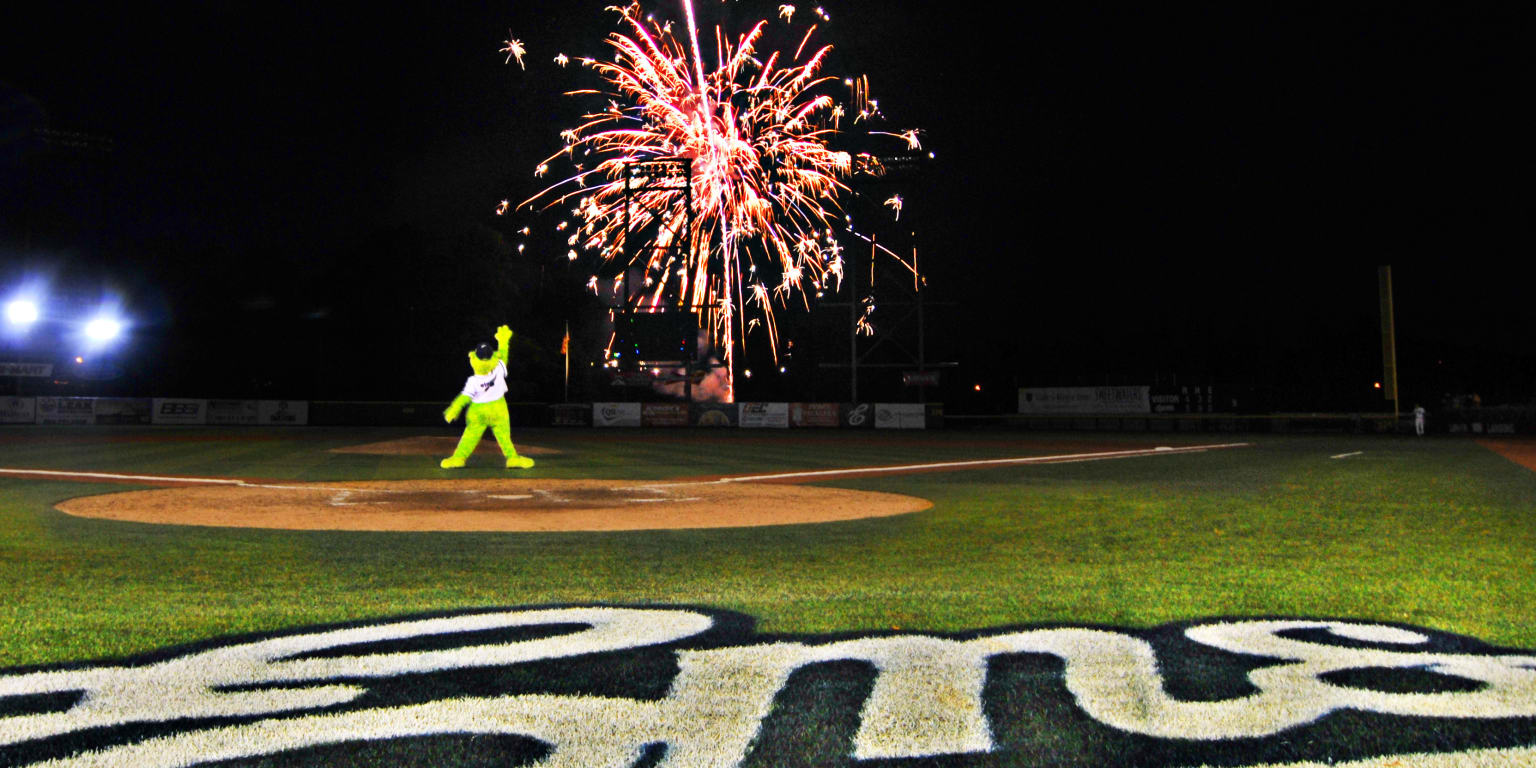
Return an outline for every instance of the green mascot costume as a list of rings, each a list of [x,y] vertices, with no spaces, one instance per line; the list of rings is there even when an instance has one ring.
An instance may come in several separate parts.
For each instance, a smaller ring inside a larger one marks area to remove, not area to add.
[[[529,468],[535,464],[531,458],[518,455],[510,436],[510,417],[505,403],[508,344],[513,334],[509,327],[502,324],[495,333],[497,345],[494,351],[489,343],[483,343],[469,353],[469,361],[474,374],[467,379],[463,391],[444,412],[445,422],[452,423],[467,405],[466,426],[454,454],[439,463],[445,469],[463,467],[481,439],[485,430],[490,428],[505,456],[507,468]]]

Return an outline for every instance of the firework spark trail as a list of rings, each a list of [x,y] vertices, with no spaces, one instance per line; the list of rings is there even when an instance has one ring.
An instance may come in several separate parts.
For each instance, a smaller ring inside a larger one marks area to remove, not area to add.
[[[521,41],[512,37],[509,29],[509,38],[505,43],[506,46],[500,52],[508,53],[507,62],[508,63],[515,58],[521,69],[526,69],[523,60],[523,56],[526,52]]]
[[[623,262],[625,236],[647,238],[622,268],[643,273],[637,306],[701,309],[703,324],[731,367],[736,347],[761,326],[776,358],[778,343],[774,304],[784,305],[798,292],[809,307],[808,293],[842,277],[843,263],[832,234],[838,196],[849,191],[844,181],[854,171],[854,157],[826,146],[845,110],[817,88],[836,79],[819,74],[831,46],[810,47],[814,24],[789,57],[775,51],[760,60],[757,50],[768,22],[763,20],[732,42],[716,27],[717,67],[706,72],[691,0],[682,0],[689,30],[686,49],[665,25],[641,15],[639,3],[614,8],[627,32],[609,34],[612,61],[582,60],[605,81],[605,89],[571,91],[573,95],[607,96],[607,108],[586,113],[577,127],[561,132],[566,146],[540,164],[536,176],[564,154],[574,162],[589,155],[596,161],[520,204],[540,202],[551,208],[577,197],[577,216],[582,222],[569,242],[612,262]],[[639,161],[682,158],[691,161],[692,218],[676,188],[654,188],[647,178],[626,190],[626,165]],[[868,115],[867,78],[849,79],[861,117]],[[915,132],[891,135],[915,142]]]

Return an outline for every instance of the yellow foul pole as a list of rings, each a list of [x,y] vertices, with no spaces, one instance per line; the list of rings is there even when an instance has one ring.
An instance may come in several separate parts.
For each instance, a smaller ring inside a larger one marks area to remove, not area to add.
[[[1383,395],[1391,401],[1394,417],[1398,416],[1400,412],[1395,344],[1395,326],[1391,270],[1390,265],[1379,266],[1378,274],[1379,280],[1383,366]]]

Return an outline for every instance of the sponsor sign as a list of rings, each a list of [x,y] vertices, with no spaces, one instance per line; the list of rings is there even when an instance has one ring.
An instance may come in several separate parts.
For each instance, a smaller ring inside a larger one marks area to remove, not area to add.
[[[427,765],[433,754],[464,753],[459,764],[576,767],[800,765],[847,766],[953,763],[974,766],[1127,764],[1150,767],[1322,765],[1378,766],[1529,765],[1536,757],[1536,655],[1427,629],[1336,620],[1288,619],[1213,620],[1138,630],[1069,626],[993,628],[959,633],[889,632],[859,636],[757,636],[747,615],[689,607],[562,606],[486,610],[402,618],[211,642],[122,661],[0,673],[0,764],[57,768],[115,765],[155,768],[248,761],[320,766],[365,742],[379,764]]]
[[[1074,387],[1020,388],[1019,393],[1019,414],[1143,414],[1151,412],[1150,386],[1119,386],[1115,387]]]
[[[591,406],[586,404],[557,404],[549,406],[549,417],[551,426],[562,427],[582,427],[591,425],[593,410]]]
[[[36,402],[36,423],[44,425],[89,425],[95,423],[94,401],[90,398],[52,397],[37,397]]]
[[[299,426],[306,425],[308,420],[308,401],[272,400],[264,400],[258,402],[257,411],[257,423],[264,425],[291,426]]]
[[[839,404],[840,421],[841,426],[849,428],[873,428],[875,419],[875,406],[869,403],[851,404]]]
[[[754,403],[738,403],[738,423],[741,428],[789,428],[789,403],[776,403],[754,402]]]
[[[0,376],[11,377],[52,377],[54,366],[49,363],[0,362]]]
[[[926,406],[922,404],[902,403],[904,404],[876,404],[875,409],[875,427],[893,429],[924,429],[926,422]]]
[[[213,399],[208,401],[208,410],[207,423],[211,425],[253,425],[258,423],[258,403],[254,401]]]
[[[839,426],[839,412],[837,403],[791,403],[789,409],[789,416],[791,427],[815,427],[834,428]]]
[[[93,403],[94,423],[104,425],[149,424],[151,420],[151,400],[146,398],[96,398]]]
[[[19,424],[31,424],[36,422],[37,417],[36,398],[26,397],[0,397],[0,423]]]
[[[610,373],[610,385],[615,387],[632,386],[647,387],[659,380],[650,370],[622,371],[615,370]]]
[[[702,380],[705,373],[703,369],[693,372],[692,376],[686,375],[679,370],[673,371],[657,368],[649,368],[633,371],[612,371],[609,375],[611,385],[616,387],[627,386],[652,387],[658,384],[671,384],[685,382],[691,380],[695,384]]]
[[[689,425],[689,406],[684,403],[643,403],[641,413],[642,425],[646,427],[685,427]]]
[[[705,427],[731,427],[737,425],[738,411],[736,404],[720,403],[694,403],[691,409],[691,416],[694,426]]]
[[[642,411],[641,404],[636,402],[618,403],[593,403],[592,408],[593,426],[598,427],[640,427],[642,423]]]
[[[208,401],[197,399],[169,398],[154,398],[152,402],[151,419],[155,425],[202,425],[207,423],[208,415]]]
[[[935,370],[933,371],[906,371],[902,373],[902,381],[905,386],[939,386],[939,371]]]

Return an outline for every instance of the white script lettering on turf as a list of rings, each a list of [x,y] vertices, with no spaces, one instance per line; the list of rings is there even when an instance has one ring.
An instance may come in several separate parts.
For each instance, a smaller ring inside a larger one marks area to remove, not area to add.
[[[84,691],[81,701],[66,712],[0,717],[0,747],[95,728],[212,717],[252,717],[247,723],[185,731],[35,764],[39,766],[179,766],[258,756],[341,742],[459,733],[525,735],[550,745],[544,768],[628,768],[650,743],[667,744],[661,767],[738,766],[792,672],[810,665],[841,660],[867,661],[877,671],[849,754],[858,760],[991,752],[995,746],[982,704],[988,660],[1016,654],[1047,654],[1065,662],[1063,683],[1084,713],[1116,729],[1160,738],[1205,740],[1264,737],[1342,709],[1442,718],[1536,717],[1536,656],[1414,652],[1428,637],[1388,626],[1322,621],[1234,621],[1193,626],[1184,633],[1192,641],[1227,652],[1276,660],[1249,673],[1250,695],[1215,701],[1183,701],[1167,695],[1152,646],[1138,637],[1102,629],[1056,628],[1000,633],[959,640],[917,635],[885,636],[820,643],[780,642],[677,651],[678,672],[665,696],[657,700],[533,694],[451,699],[408,705],[302,715],[299,711],[348,703],[366,692],[359,679],[496,666],[674,643],[713,627],[709,616],[688,610],[591,607],[485,613],[301,634],[206,650],[144,666],[111,666],[0,676],[0,697]],[[574,624],[585,629],[541,639],[442,650],[315,658],[292,657],[345,646],[501,628]],[[1392,693],[1331,684],[1325,675],[1360,668],[1416,669],[1482,683],[1478,689],[1436,693]],[[1303,630],[1323,631],[1338,638],[1394,647],[1388,650],[1308,642],[1283,635]]]

